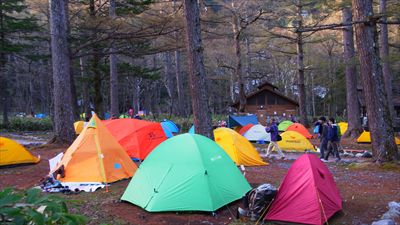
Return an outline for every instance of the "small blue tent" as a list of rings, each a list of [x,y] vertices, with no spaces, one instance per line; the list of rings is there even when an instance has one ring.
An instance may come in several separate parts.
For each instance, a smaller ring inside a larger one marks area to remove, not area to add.
[[[192,125],[189,130],[188,133],[193,134],[195,134],[195,129],[194,125]]]
[[[168,138],[172,137],[174,133],[179,133],[179,129],[177,125],[173,122],[169,120],[165,120],[161,122],[161,125],[165,133]]]
[[[240,116],[229,115],[228,123],[228,127],[231,128],[238,126],[244,126],[249,124],[253,124],[255,125],[259,123],[256,115]]]

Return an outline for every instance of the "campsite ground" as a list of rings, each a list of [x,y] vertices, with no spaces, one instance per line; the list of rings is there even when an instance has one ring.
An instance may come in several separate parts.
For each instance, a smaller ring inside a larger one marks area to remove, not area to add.
[[[365,159],[353,158],[346,158],[340,163],[335,163],[333,158],[327,164],[334,177],[343,199],[343,211],[330,220],[328,224],[369,224],[380,217],[387,209],[388,201],[400,201],[400,165],[389,164],[378,166]],[[78,200],[78,207],[72,211],[86,214],[90,220],[90,224],[108,223],[113,224],[147,224],[151,225],[172,224],[236,224],[254,224],[244,218],[237,220],[235,219],[237,207],[241,206],[240,200],[218,210],[214,216],[209,213],[188,212],[184,213],[149,213],[134,205],[128,203],[120,202],[119,199],[130,180],[124,180],[112,184],[107,193],[103,190],[92,193],[83,193],[63,196],[68,199]],[[66,149],[65,146],[43,146],[39,147],[30,147],[31,152],[36,155],[40,155],[42,160],[39,164],[0,169],[0,189],[10,185],[20,190],[39,185],[39,180],[47,174],[48,170],[47,160]],[[288,153],[286,160],[264,159],[269,162],[269,166],[246,168],[246,177],[251,185],[255,187],[263,183],[270,183],[278,187],[289,167],[301,153]],[[343,147],[349,149],[356,149],[360,150],[369,149],[371,145],[362,145],[356,144],[351,140],[344,140]],[[31,137],[39,137],[36,141],[47,138],[48,134],[32,134]],[[257,145],[258,150],[266,147]]]

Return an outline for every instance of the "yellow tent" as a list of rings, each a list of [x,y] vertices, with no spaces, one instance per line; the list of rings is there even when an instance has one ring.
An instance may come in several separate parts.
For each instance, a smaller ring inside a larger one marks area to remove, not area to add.
[[[252,166],[264,165],[268,165],[268,163],[264,162],[259,155],[257,151],[251,143],[245,138],[235,131],[231,129],[227,128],[222,128],[222,127],[214,130],[214,134],[216,143],[224,150],[237,165]]]
[[[74,123],[74,127],[76,134],[80,134],[87,123],[83,121],[77,121]]]
[[[30,163],[38,163],[40,160],[40,158],[35,157],[30,154],[23,146],[12,140],[4,137],[0,137],[0,166],[9,165],[19,164]]]
[[[357,142],[360,143],[371,143],[371,141],[370,132],[366,131],[362,131],[364,132],[357,138]],[[397,145],[400,145],[400,139],[396,137],[395,136],[395,141]]]
[[[51,173],[64,167],[65,176],[58,175],[57,179],[61,180],[63,182],[96,182],[109,183],[126,178],[132,177],[137,168],[126,152],[114,137],[110,133],[97,116],[93,115],[92,119],[77,138],[67,150],[61,160],[56,167]]]
[[[306,138],[301,134],[295,131],[285,131],[285,132],[281,134],[282,140],[278,142],[277,142],[280,148],[284,150],[288,150],[301,151],[309,150],[316,151],[314,147],[307,138]]]
[[[348,127],[348,123],[346,122],[339,122],[338,125],[340,128],[341,135],[342,135],[347,131]]]

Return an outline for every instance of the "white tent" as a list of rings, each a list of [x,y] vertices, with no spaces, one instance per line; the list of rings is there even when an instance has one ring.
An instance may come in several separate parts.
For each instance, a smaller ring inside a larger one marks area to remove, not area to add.
[[[243,136],[250,141],[265,141],[269,142],[271,140],[270,135],[270,134],[266,132],[265,127],[260,124],[259,124],[252,126],[249,130],[244,133]]]

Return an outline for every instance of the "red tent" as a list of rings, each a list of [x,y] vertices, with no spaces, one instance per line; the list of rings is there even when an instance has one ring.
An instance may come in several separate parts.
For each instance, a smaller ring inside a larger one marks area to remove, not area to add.
[[[253,124],[248,124],[244,126],[239,130],[240,135],[241,134],[242,135],[246,132],[253,126],[255,125]]]
[[[309,139],[313,137],[312,136],[309,132],[302,124],[298,123],[294,123],[290,125],[286,130],[287,131],[295,131],[301,134],[305,137]]]
[[[103,122],[113,136],[115,137],[131,158],[138,158],[142,160],[158,145],[162,142],[167,139],[165,134],[160,123],[151,122],[143,120],[125,118],[121,119],[107,120]]]
[[[305,224],[322,225],[333,215],[342,209],[342,201],[332,175],[324,163],[314,155],[310,154],[305,154],[295,161],[287,173],[271,206],[265,218],[266,220],[275,221],[281,221]]]

